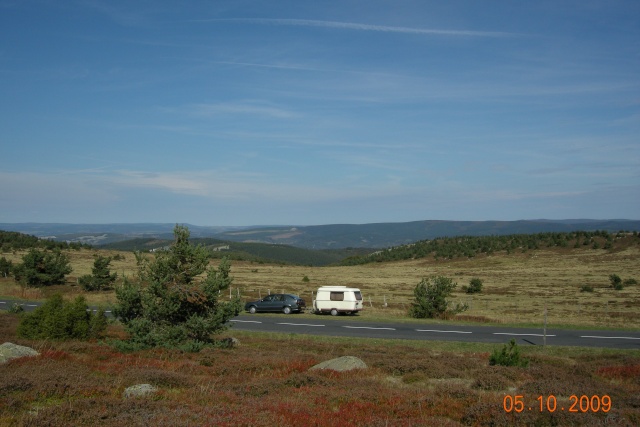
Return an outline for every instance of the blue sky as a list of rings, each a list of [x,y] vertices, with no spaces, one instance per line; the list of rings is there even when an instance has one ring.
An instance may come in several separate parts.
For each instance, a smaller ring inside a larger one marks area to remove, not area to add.
[[[392,222],[433,219],[452,220],[510,220],[546,218],[640,219],[640,1],[347,1],[65,1],[0,0],[0,222],[67,222],[71,223],[172,222],[212,225],[318,224]]]

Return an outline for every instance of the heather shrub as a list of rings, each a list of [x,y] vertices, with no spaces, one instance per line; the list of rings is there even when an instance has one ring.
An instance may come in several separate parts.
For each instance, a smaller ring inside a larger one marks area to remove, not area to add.
[[[506,343],[501,351],[495,349],[490,357],[489,361],[490,365],[513,366],[519,366],[524,367],[528,366],[529,362],[528,360],[521,358],[520,351],[514,339],[511,339],[507,347]]]
[[[107,325],[107,320],[102,309],[95,314],[89,311],[84,297],[79,295],[73,302],[65,302],[60,294],[55,294],[33,312],[24,315],[21,320],[17,332],[20,337],[31,339],[49,339],[56,340],[97,338],[103,333]]]

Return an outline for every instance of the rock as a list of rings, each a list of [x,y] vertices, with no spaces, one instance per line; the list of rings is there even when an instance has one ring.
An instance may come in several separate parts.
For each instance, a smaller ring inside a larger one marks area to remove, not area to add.
[[[28,347],[24,346],[17,345],[9,342],[0,345],[0,363],[4,363],[12,359],[23,357],[32,356],[38,356],[40,353],[33,349]]]
[[[151,384],[136,384],[138,385],[131,386],[125,389],[123,393],[123,398],[129,398],[142,397],[156,392],[159,390]]]
[[[345,356],[337,358],[322,362],[310,368],[309,370],[324,369],[328,369],[340,372],[353,370],[354,369],[366,369],[367,365],[360,359],[356,357],[350,356]]]

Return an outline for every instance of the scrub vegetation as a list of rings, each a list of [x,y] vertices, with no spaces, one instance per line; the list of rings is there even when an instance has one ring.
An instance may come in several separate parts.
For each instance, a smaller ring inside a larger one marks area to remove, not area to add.
[[[495,345],[434,342],[416,342],[313,337],[309,336],[228,331],[241,342],[236,348],[207,348],[197,353],[166,349],[153,349],[123,353],[108,345],[78,340],[59,342],[24,340],[14,334],[20,316],[0,313],[0,340],[31,346],[40,352],[40,356],[15,359],[0,366],[0,425],[33,426],[103,425],[112,427],[138,425],[170,426],[181,425],[238,426],[421,426],[604,425],[633,426],[640,422],[640,358],[637,351],[617,351],[562,347],[521,347],[521,354],[530,362],[528,367],[490,365],[489,359]],[[317,363],[345,355],[360,357],[367,365],[367,369],[341,373],[308,369]],[[568,412],[572,396],[611,397],[611,410]],[[154,395],[132,399],[123,398],[124,389],[136,384],[151,384],[159,389]],[[505,396],[522,395],[527,409],[521,412],[504,411]],[[541,411],[538,396],[554,396],[558,405],[555,412]],[[113,340],[124,335],[121,326],[111,325],[107,333]]]
[[[109,325],[102,340],[77,336],[58,341],[19,334],[19,325],[28,313],[0,313],[0,342],[12,342],[37,349],[42,355],[12,360],[0,366],[0,425],[217,425],[437,426],[476,425],[637,425],[640,421],[640,357],[636,351],[505,345],[393,341],[244,332],[231,329],[219,335],[219,342],[232,336],[240,340],[240,346],[206,346],[196,353],[175,348],[149,348],[123,352],[108,343],[129,341],[136,333],[118,322]],[[534,250],[479,254],[471,258],[421,258],[348,266],[314,267],[234,261],[226,274],[234,279],[219,293],[220,303],[251,299],[280,291],[296,293],[310,300],[314,290],[323,285],[349,285],[362,289],[366,310],[349,320],[389,319],[423,323],[463,321],[541,325],[544,308],[548,310],[549,322],[575,327],[636,328],[640,327],[640,290],[634,279],[640,276],[640,249],[637,236],[629,234],[614,238],[611,248],[605,249],[606,239],[594,250],[592,244],[542,247]],[[65,301],[74,301],[79,295],[92,305],[118,303],[114,289],[88,291],[78,284],[78,278],[92,273],[98,256],[110,258],[109,275],[117,272],[116,289],[139,278],[139,259],[131,253],[85,249],[64,251],[73,269],[62,284],[39,287],[20,286],[13,276],[0,277],[0,295],[12,297],[44,299],[61,292]],[[467,287],[451,289],[450,300],[470,307],[451,319],[410,319],[407,313],[415,296],[416,284],[438,277],[471,285],[482,282],[481,292],[468,294]],[[347,373],[307,370],[318,362],[345,355],[360,357],[370,368]],[[569,412],[572,396],[611,397],[611,410]],[[122,396],[126,387],[144,383],[158,387],[158,392],[147,397],[127,400]],[[526,411],[505,411],[505,398],[523,395]],[[148,255],[148,265],[169,266],[170,253]],[[553,412],[540,408],[539,396],[556,398],[558,409]],[[28,251],[5,252],[1,255],[16,265]],[[207,273],[196,268],[190,276],[192,284],[206,282]],[[614,290],[611,275],[619,276],[624,289]],[[591,287],[593,292],[580,292],[583,286]],[[210,259],[205,268],[213,269]]]

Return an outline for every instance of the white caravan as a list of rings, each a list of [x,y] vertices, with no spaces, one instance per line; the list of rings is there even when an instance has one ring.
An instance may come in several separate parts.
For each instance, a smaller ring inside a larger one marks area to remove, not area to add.
[[[363,301],[360,289],[356,288],[351,288],[344,286],[326,286],[318,288],[313,304],[314,313],[330,313],[335,316],[341,313],[353,314],[363,309]]]

